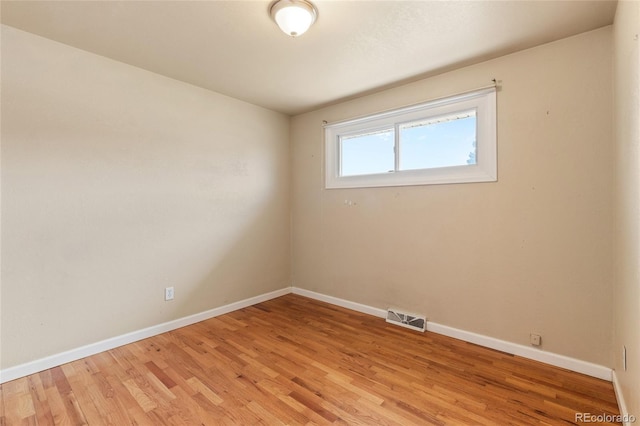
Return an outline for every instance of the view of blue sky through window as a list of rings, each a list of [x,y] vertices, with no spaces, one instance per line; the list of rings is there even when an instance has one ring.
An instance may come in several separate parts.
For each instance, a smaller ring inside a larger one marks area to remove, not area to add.
[[[387,173],[394,170],[395,159],[394,156],[394,129],[392,128],[378,132],[341,138],[341,176],[348,176]]]
[[[399,171],[436,168],[476,164],[476,121],[475,110],[424,121],[417,121],[397,126],[399,133]],[[352,176],[395,172],[394,127],[364,134],[341,137],[340,143],[340,176]]]

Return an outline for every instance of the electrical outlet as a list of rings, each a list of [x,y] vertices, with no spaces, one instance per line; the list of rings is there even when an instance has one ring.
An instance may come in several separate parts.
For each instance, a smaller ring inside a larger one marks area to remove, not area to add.
[[[541,336],[537,334],[530,334],[530,341],[531,345],[536,346],[540,346],[541,344]]]
[[[169,301],[174,299],[174,287],[169,287],[165,288],[165,301]]]

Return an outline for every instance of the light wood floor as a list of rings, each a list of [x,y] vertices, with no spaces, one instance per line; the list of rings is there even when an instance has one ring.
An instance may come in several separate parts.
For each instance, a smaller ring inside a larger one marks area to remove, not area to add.
[[[294,295],[288,295],[273,300],[13,381],[1,385],[0,425],[174,425],[327,424],[404,425],[446,424],[463,425],[574,424],[576,413],[619,414],[611,383],[545,365],[428,332],[423,334],[388,324],[380,319]]]

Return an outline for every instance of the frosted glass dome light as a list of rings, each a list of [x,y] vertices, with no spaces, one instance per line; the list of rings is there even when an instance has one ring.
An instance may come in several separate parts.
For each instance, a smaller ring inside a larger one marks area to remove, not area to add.
[[[296,37],[304,34],[315,21],[318,15],[317,10],[313,4],[305,0],[278,0],[270,7],[270,15],[284,33],[292,37]]]

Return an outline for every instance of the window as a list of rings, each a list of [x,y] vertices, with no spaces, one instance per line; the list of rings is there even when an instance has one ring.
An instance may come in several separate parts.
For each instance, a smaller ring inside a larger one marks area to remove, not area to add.
[[[496,142],[496,90],[492,87],[484,89],[373,115],[325,125],[326,175],[325,188],[347,188],[497,181]]]

